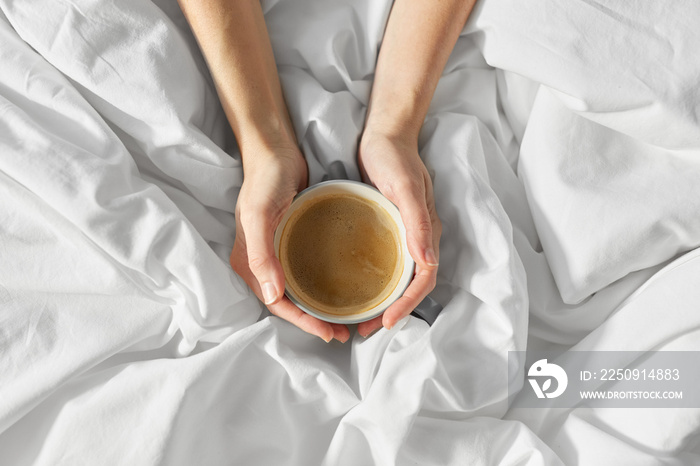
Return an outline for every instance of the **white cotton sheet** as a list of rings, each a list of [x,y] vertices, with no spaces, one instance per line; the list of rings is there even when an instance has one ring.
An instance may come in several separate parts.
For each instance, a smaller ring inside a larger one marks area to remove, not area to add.
[[[562,297],[569,303],[577,303],[631,272],[651,267],[700,245],[700,218],[693,214],[700,209],[697,181],[700,170],[700,111],[697,82],[700,75],[700,62],[691,51],[700,46],[700,32],[693,24],[700,14],[698,2],[679,2],[671,8],[665,4],[635,5],[626,3],[580,1],[569,4],[549,0],[536,5],[508,0],[493,0],[479,3],[480,11],[472,25],[489,64],[542,84],[528,113],[518,170],[525,186],[538,233]],[[521,127],[524,112],[518,108],[520,120],[514,126]]]
[[[699,146],[696,45],[698,6],[687,0],[670,9],[660,5],[481,0],[457,44],[438,87],[420,138],[420,152],[434,180],[437,209],[444,226],[438,284],[431,296],[445,307],[433,326],[412,317],[365,340],[354,332],[349,342],[327,344],[270,315],[227,264],[234,237],[233,211],[243,175],[237,149],[195,42],[174,0],[103,2],[1,2],[0,12],[0,464],[295,464],[533,464],[692,464],[697,461],[698,411],[649,410],[507,410],[508,387],[523,382],[508,377],[508,351],[541,348],[600,350],[700,349],[696,318],[698,259],[696,156]],[[350,178],[359,179],[355,157],[379,46],[391,5],[389,1],[276,0],[262,2],[284,90],[313,183],[333,175],[339,163]],[[569,176],[588,169],[589,177]]]

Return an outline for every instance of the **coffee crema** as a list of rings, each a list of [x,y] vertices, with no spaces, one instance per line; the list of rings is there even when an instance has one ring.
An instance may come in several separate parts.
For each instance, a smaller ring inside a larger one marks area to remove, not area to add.
[[[399,232],[395,223],[389,214],[376,203],[352,194],[329,194],[310,201],[292,214],[283,231],[279,249],[280,259],[288,285],[302,303],[324,313],[339,315],[359,314],[372,308],[384,301],[394,290],[401,276],[403,265]]]

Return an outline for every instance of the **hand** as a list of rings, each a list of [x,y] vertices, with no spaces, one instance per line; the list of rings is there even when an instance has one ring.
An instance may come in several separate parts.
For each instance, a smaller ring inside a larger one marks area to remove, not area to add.
[[[435,209],[431,179],[425,166],[418,155],[416,139],[388,136],[368,128],[363,134],[358,153],[358,162],[364,178],[376,186],[380,192],[398,207],[407,232],[407,243],[409,252],[416,263],[415,275],[404,294],[379,317],[358,325],[358,332],[365,337],[382,326],[390,329],[400,320],[411,313],[435,286],[439,256],[439,244],[442,226]]]
[[[349,329],[343,325],[327,323],[309,315],[296,306],[284,295],[285,281],[283,270],[274,250],[274,233],[295,195],[307,186],[307,166],[298,148],[290,146],[285,148],[265,149],[246,154],[244,158],[244,179],[235,209],[236,235],[230,261],[234,271],[240,275],[258,297],[264,302],[271,313],[328,342],[334,337],[344,343],[349,337]]]

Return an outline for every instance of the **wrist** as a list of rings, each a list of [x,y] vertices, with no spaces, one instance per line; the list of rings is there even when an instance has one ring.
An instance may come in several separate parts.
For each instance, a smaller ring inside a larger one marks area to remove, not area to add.
[[[249,165],[261,159],[266,162],[279,157],[299,157],[303,160],[290,119],[286,115],[280,116],[271,111],[260,118],[240,119],[234,127],[234,131],[241,154],[244,166]]]
[[[295,141],[290,141],[288,138],[279,137],[256,140],[249,138],[245,144],[239,144],[243,168],[244,176],[257,172],[265,173],[273,169],[273,167],[293,167],[293,173],[288,173],[289,176],[298,176],[307,171],[305,159]]]
[[[274,149],[281,147],[297,147],[297,142],[292,123],[285,109],[280,109],[273,105],[266,106],[260,105],[256,112],[239,112],[228,117],[242,153],[251,149],[269,148]]]
[[[419,133],[423,123],[426,110],[424,110],[416,98],[407,93],[401,96],[393,94],[383,93],[371,99],[366,119],[365,129],[366,133],[381,135],[392,140],[417,143]]]
[[[260,169],[264,170],[270,167],[270,165],[285,161],[291,161],[296,163],[301,162],[305,164],[305,160],[298,146],[294,144],[288,143],[280,144],[267,141],[260,143],[254,143],[250,142],[244,146],[239,145],[240,149],[244,173],[250,171]]]
[[[417,151],[418,145],[418,130],[395,120],[384,121],[379,119],[368,119],[362,134],[359,150],[363,151],[371,146],[382,145],[388,143],[396,147],[403,148],[404,150],[413,149]]]

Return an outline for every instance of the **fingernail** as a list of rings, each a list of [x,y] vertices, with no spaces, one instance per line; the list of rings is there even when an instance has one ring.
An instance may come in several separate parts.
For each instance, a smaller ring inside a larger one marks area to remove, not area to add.
[[[388,330],[391,330],[394,326],[396,323],[396,321],[393,321],[393,322],[388,318],[385,316],[382,320],[382,326]]]
[[[384,324],[383,324],[378,327],[374,329],[372,329],[372,331],[364,335],[360,334],[363,338],[368,338],[370,337],[381,330],[384,326]]]
[[[261,285],[265,305],[271,304],[275,302],[277,298],[277,291],[273,283],[267,282]]]
[[[326,342],[326,343],[330,343],[330,341],[331,341],[333,337],[331,336],[329,337],[322,337],[320,338]]]
[[[431,266],[437,266],[439,265],[434,251],[433,248],[428,248],[425,250],[425,254],[424,256],[427,264]]]

